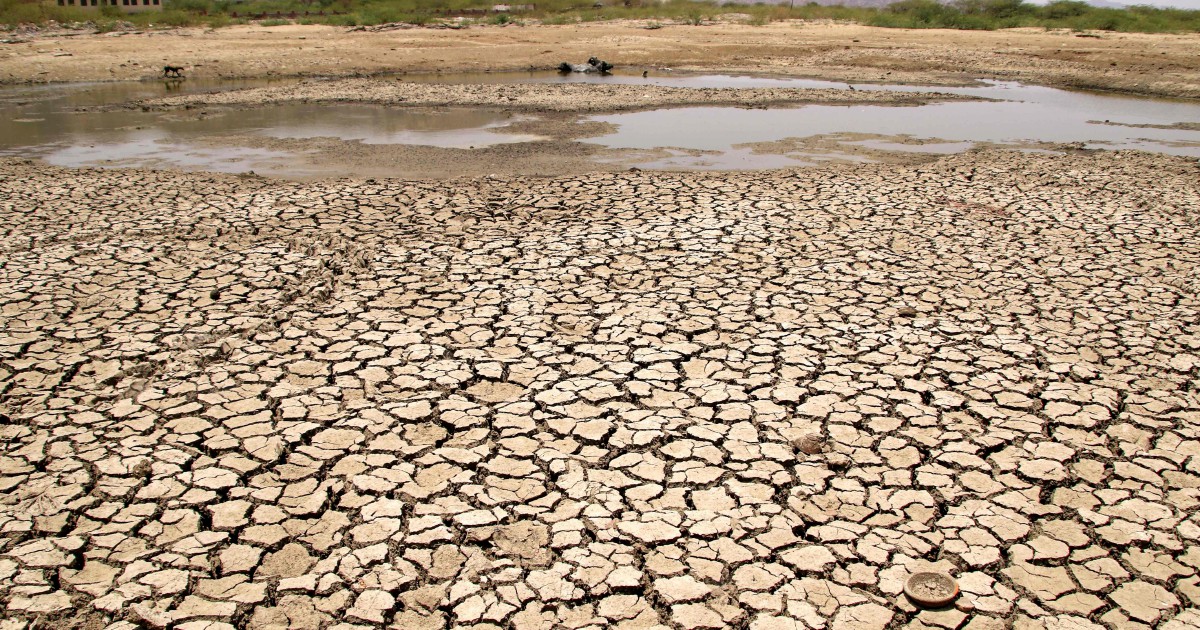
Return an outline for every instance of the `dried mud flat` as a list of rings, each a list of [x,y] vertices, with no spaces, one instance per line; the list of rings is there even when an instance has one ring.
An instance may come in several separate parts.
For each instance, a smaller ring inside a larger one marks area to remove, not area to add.
[[[1092,33],[1022,29],[970,31],[887,29],[827,22],[784,21],[763,25],[729,22],[690,26],[665,22],[663,28],[647,30],[648,20],[561,25],[497,26],[475,25],[463,30],[421,28],[356,31],[326,26],[240,26],[210,30],[195,28],[97,34],[65,32],[13,37],[0,50],[0,83],[130,80],[160,78],[164,64],[185,66],[189,78],[237,78],[552,69],[565,60],[580,62],[595,54],[626,69],[744,72],[825,78],[836,81],[955,85],[986,77],[1062,87],[1108,90],[1158,96],[1200,98],[1200,34],[1167,35]]]
[[[139,171],[61,170],[14,160],[0,161],[0,387],[0,597],[6,629],[48,624],[122,628],[648,628],[1193,628],[1200,624],[1200,170],[1194,161],[1132,153],[1046,155],[966,153],[918,167],[875,165],[814,171],[726,174],[621,173],[554,179],[483,179],[420,183],[378,179],[294,183],[242,177]],[[953,573],[963,591],[953,608],[920,612],[900,594],[907,575],[928,569]]]
[[[303,81],[297,84],[165,97],[117,105],[112,108],[136,108],[164,110],[205,106],[246,107],[296,103],[322,104],[348,102],[411,107],[484,107],[518,111],[573,113],[613,112],[665,107],[694,106],[728,106],[763,107],[775,105],[836,104],[920,105],[935,101],[980,100],[973,97],[934,92],[859,91],[842,89],[768,88],[676,88],[651,85],[533,84],[498,85],[417,83],[394,79],[360,78],[331,81]]]

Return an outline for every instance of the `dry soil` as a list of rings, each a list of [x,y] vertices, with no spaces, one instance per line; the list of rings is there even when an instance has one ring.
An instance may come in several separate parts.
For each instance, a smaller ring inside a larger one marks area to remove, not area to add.
[[[1022,153],[983,150],[921,163],[748,173],[583,173],[553,178],[486,177],[424,182],[358,178],[311,182],[138,170],[67,170],[10,158],[0,162],[0,629],[174,627],[183,630],[250,628],[600,628],[1184,630],[1200,627],[1200,174],[1197,160],[1129,152]],[[1090,62],[1044,60],[1054,40],[1143,61],[1160,44],[1181,65],[1196,39],[1134,36],[1095,40],[1034,33],[911,35],[836,25],[642,29],[627,25],[358,33],[299,27],[44,40],[4,48],[70,47],[73,55],[2,64],[10,80],[93,78],[112,62],[112,76],[138,77],[191,46],[200,72],[259,75],[285,57],[291,72],[379,71],[392,54],[426,64],[521,63],[555,37],[554,55],[628,49],[630,58],[690,65],[706,54],[751,67],[773,60],[831,61],[821,72],[877,73],[906,59],[901,76],[964,80],[953,64],[974,58],[1011,72],[1036,66],[1049,83],[1078,74],[1129,88],[1136,74]],[[954,575],[962,594],[947,608],[921,611],[901,593],[907,576],[930,569]],[[1157,92],[1194,93],[1194,70],[1171,65],[1178,78],[1145,83]],[[1041,53],[1006,55],[978,43],[1008,41]],[[324,43],[374,54],[301,50]],[[827,39],[863,35],[848,52]],[[679,32],[698,40],[688,49],[670,37]],[[105,60],[104,45],[128,47]]]
[[[56,33],[8,38],[12,43],[0,46],[0,82],[22,82],[141,79],[159,76],[165,64],[186,66],[189,77],[339,76],[384,73],[549,69],[566,60],[579,62],[594,54],[623,67],[659,71],[663,68],[779,73],[851,81],[955,84],[977,78],[1003,78],[1066,87],[1081,87],[1157,95],[1200,97],[1200,35],[1091,34],[1025,29],[989,32],[887,29],[821,22],[781,22],[758,26],[730,22],[697,26],[670,24],[655,30],[645,29],[646,22],[612,22],[557,26],[474,26],[461,30],[425,28],[357,31],[327,26],[240,26],[216,30],[190,29],[102,34]]]

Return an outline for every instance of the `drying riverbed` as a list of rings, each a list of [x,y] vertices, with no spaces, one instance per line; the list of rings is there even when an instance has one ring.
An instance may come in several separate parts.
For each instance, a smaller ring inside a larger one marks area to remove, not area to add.
[[[201,106],[264,106],[297,102],[321,104],[350,102],[409,107],[499,107],[516,111],[586,113],[626,111],[685,106],[726,106],[759,107],[816,103],[912,105],[945,100],[968,100],[972,97],[936,92],[854,91],[842,86],[838,89],[770,88],[678,88],[651,84],[637,85],[624,82],[552,83],[435,83],[406,81],[402,79],[349,79],[333,81],[306,81],[285,85],[168,97],[135,103],[131,107],[174,109]]]
[[[176,29],[90,34],[74,31],[14,37],[0,49],[0,83],[146,79],[161,75],[163,64],[184,65],[188,76],[205,79],[515,70],[551,69],[564,60],[581,62],[594,54],[623,68],[769,73],[844,81],[958,85],[982,78],[1035,83],[1067,88],[1090,88],[1157,96],[1199,97],[1200,93],[1200,35],[1048,32],[1038,29],[971,31],[883,29],[850,24],[790,21],[753,25],[732,21],[696,26],[657,20],[655,30],[650,20],[557,25],[474,25],[462,30],[419,28],[352,31],[344,28],[321,26],[239,26],[214,30]]]
[[[695,75],[665,72],[646,77],[625,71],[605,77],[547,72],[450,74],[341,80],[282,80],[270,82],[177,81],[74,84],[55,87],[12,87],[0,90],[0,155],[38,158],[62,166],[144,167],[256,173],[298,179],[346,175],[419,178],[440,178],[492,174],[559,176],[564,173],[647,168],[747,170],[870,161],[918,163],[944,154],[991,146],[1057,152],[1078,148],[1133,149],[1200,157],[1200,103],[1099,94],[991,81],[963,87],[833,83],[819,80],[748,75]]]
[[[422,178],[486,175],[546,175],[641,168],[762,169],[862,161],[921,162],[943,153],[995,146],[1040,151],[1076,148],[1130,148],[1185,155],[1200,153],[1197,106],[1144,99],[1133,101],[1030,86],[1029,82],[1155,95],[1196,96],[1200,85],[1200,38],[1190,35],[1078,34],[1029,30],[976,33],[900,30],[817,23],[673,25],[653,30],[630,22],[563,26],[475,26],[459,31],[419,28],[356,32],[317,26],[240,27],[209,32],[190,29],[99,35],[42,33],[0,49],[0,81],[154,79],[164,63],[189,64],[186,81],[142,81],[132,85],[166,87],[123,98],[82,100],[70,110],[8,107],[0,155],[37,158],[63,166],[156,167],[255,173],[306,179],[345,175]],[[618,75],[580,84],[545,77],[558,62],[594,54],[618,63]],[[241,77],[237,86],[213,79],[217,77]],[[372,74],[373,78],[335,79],[349,74]],[[334,79],[296,79],[318,73]]]
[[[390,627],[845,628],[876,630],[899,627],[1194,628],[1200,621],[1200,169],[1192,159],[1138,153],[1081,151],[1058,156],[976,151],[921,166],[860,165],[782,172],[582,174],[560,179],[488,178],[426,183],[360,179],[299,183],[253,177],[123,170],[72,170],[0,160],[0,438],[0,598],[7,624],[232,628]],[[963,592],[950,607],[922,612],[901,594],[907,575],[926,570],[950,572]]]
[[[627,25],[361,33],[311,26],[33,38],[0,49],[0,80],[139,78],[187,52],[190,78],[180,81],[7,87],[0,98],[0,328],[0,629],[562,628],[1186,630],[1200,626],[1200,145],[1195,101],[1129,100],[977,78],[1018,77],[1156,94],[1195,95],[1196,37],[1028,33],[912,33],[836,25],[640,29]],[[401,58],[413,68],[468,70],[486,61],[513,68],[541,55],[616,52],[649,68],[579,84],[546,74],[264,81],[265,74],[376,71]],[[925,611],[904,594],[907,577],[926,570],[952,575],[961,593],[947,606]],[[855,81],[856,86],[757,76],[680,76],[670,65],[745,66]],[[742,158],[750,171],[661,172],[629,167],[726,168]],[[789,168],[807,160],[835,160],[821,169]],[[230,86],[204,77],[261,77]],[[907,77],[942,87],[895,85]]]

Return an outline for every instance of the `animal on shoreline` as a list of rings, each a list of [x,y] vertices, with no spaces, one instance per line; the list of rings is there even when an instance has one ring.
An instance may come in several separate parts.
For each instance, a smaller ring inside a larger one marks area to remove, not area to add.
[[[182,72],[185,67],[177,66],[165,65],[163,68],[163,78],[173,77],[183,78]]]
[[[614,67],[612,64],[592,56],[585,64],[572,64],[568,62],[563,62],[558,66],[558,70],[562,73],[570,73],[574,72],[589,73],[609,74]]]
[[[605,74],[609,73],[614,67],[612,64],[594,57],[588,58],[588,65],[597,68],[600,73]]]

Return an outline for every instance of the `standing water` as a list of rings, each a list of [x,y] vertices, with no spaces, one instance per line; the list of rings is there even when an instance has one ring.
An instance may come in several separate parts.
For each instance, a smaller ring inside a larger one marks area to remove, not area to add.
[[[937,102],[919,106],[851,105],[812,105],[758,109],[727,107],[681,107],[586,117],[582,120],[610,123],[615,131],[585,141],[625,151],[621,162],[654,168],[758,169],[807,165],[829,160],[868,161],[887,151],[953,153],[983,144],[1049,151],[1062,144],[1102,149],[1136,149],[1177,155],[1200,156],[1200,103],[1075,92],[1008,82],[986,82],[970,88],[855,84],[856,90],[937,91],[990,99],[985,101]],[[267,81],[208,82],[180,81],[81,84],[0,89],[0,155],[35,157],[63,166],[140,166],[240,172],[252,170],[282,175],[307,175],[293,152],[257,147],[266,139],[330,138],[339,141],[463,149],[536,140],[537,135],[505,133],[511,123],[529,119],[490,109],[432,109],[342,104],[294,104],[242,110],[206,109],[163,112],[128,111],[82,112],[78,109],[179,93],[234,89],[267,85]],[[690,88],[846,88],[845,82],[742,76],[678,76],[653,70],[654,76],[559,74],[551,72],[413,76],[404,80],[463,83],[598,82]],[[324,163],[320,174],[354,174],[354,166]]]
[[[854,150],[862,147],[885,151],[928,152],[944,153],[962,151],[983,143],[1026,149],[1066,143],[1099,149],[1135,149],[1175,155],[1200,156],[1200,103],[1094,94],[1004,82],[987,82],[985,86],[966,88],[924,88],[913,86],[856,85],[859,90],[921,91],[926,89],[985,98],[989,101],[938,102],[912,107],[868,105],[809,105],[796,108],[752,109],[725,107],[679,108],[596,116],[590,119],[616,125],[615,133],[591,140],[608,147],[634,149],[671,148],[667,156],[646,161],[645,166],[669,168],[756,168],[763,157],[776,161],[782,155],[802,164],[834,157],[854,158]],[[843,87],[847,84],[804,81],[804,87]],[[760,80],[747,82],[756,87],[763,85]]]

